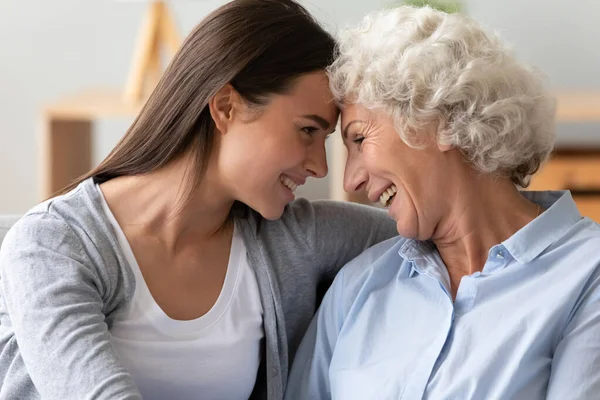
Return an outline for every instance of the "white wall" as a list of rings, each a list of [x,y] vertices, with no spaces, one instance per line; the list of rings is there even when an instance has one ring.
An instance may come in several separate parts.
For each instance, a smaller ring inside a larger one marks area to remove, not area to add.
[[[37,137],[40,127],[40,108],[63,94],[92,86],[120,86],[125,81],[138,27],[145,5],[138,1],[109,0],[93,1],[69,0],[0,0],[0,213],[22,213],[38,202],[38,167]],[[466,3],[468,12],[486,24],[500,31],[503,37],[513,43],[518,54],[541,68],[558,87],[600,88],[600,2],[593,0],[568,1],[540,0],[471,0]],[[354,22],[366,13],[390,3],[385,0],[303,0],[309,9],[330,28],[334,30],[347,23]],[[187,32],[210,10],[226,2],[222,0],[174,1],[172,7],[183,33]],[[103,158],[123,133],[131,121],[127,120],[102,121],[96,125],[94,158],[96,162]],[[600,142],[600,131],[597,125],[561,126],[560,141],[591,141]],[[312,181],[300,194],[313,198],[327,197],[327,180]]]
[[[22,213],[38,202],[38,166],[37,138],[41,125],[40,111],[43,106],[64,94],[90,87],[118,87],[125,83],[139,24],[146,6],[142,1],[107,0],[93,1],[70,0],[0,0],[0,213]],[[227,0],[175,1],[173,7],[182,32],[187,32],[208,12]],[[103,158],[124,132],[131,120],[102,120],[96,126],[94,139],[96,146],[94,157],[96,162]]]
[[[467,10],[469,14],[489,27],[498,31],[502,38],[511,43],[517,55],[522,59],[531,63],[541,69],[547,76],[552,85],[560,89],[600,91],[600,0],[469,0]],[[557,143],[570,146],[578,146],[593,145],[600,148],[600,123],[559,123],[557,133]]]

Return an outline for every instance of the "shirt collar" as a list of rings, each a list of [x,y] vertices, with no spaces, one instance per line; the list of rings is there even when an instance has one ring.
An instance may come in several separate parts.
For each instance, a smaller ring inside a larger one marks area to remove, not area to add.
[[[530,262],[538,256],[547,248],[566,234],[569,229],[582,218],[569,191],[522,191],[521,194],[529,200],[541,206],[545,211],[539,216],[502,243],[504,247],[514,259],[523,264]],[[435,245],[429,241],[421,241],[414,239],[407,239],[398,252],[401,257],[412,262],[418,267],[423,267],[427,264],[437,264],[438,260],[436,256]],[[409,275],[414,275],[414,268]]]
[[[582,218],[569,191],[522,191],[521,194],[529,200],[537,204],[542,208],[546,209],[543,213],[502,243],[514,259],[523,264],[530,262],[538,256],[552,244],[562,237]]]
[[[404,259],[411,263],[409,274],[409,278],[413,276],[417,273],[423,273],[433,268],[445,267],[433,242],[429,241],[422,241],[415,239],[407,239],[398,251],[398,254]]]
[[[422,258],[432,253],[435,249],[435,245],[430,241],[422,241],[415,239],[406,239],[406,240],[398,251],[399,255],[408,261],[414,261],[417,259]]]

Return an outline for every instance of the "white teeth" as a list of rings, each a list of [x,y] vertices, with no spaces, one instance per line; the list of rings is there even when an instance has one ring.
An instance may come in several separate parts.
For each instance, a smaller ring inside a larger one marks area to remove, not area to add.
[[[386,205],[388,200],[389,200],[390,196],[387,191],[384,191],[380,196],[380,202],[382,206],[384,206]]]
[[[280,179],[281,182],[293,192],[297,189],[298,185],[296,184],[290,179],[284,176],[283,175]]]
[[[380,196],[379,200],[380,204],[384,207],[388,205],[388,201],[397,193],[397,187],[393,184],[383,192]]]

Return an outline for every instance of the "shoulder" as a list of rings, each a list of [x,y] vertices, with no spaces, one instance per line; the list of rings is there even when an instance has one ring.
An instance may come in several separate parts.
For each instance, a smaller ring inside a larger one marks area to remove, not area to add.
[[[304,198],[299,198],[288,204],[285,208],[280,218],[272,221],[266,220],[255,211],[244,205],[243,212],[239,211],[237,215],[241,220],[248,216],[258,225],[267,225],[271,227],[289,229],[290,226],[300,226],[305,227],[325,222],[342,223],[346,222],[367,224],[380,223],[395,228],[395,223],[388,215],[386,211],[372,206],[349,202],[345,202],[330,200],[319,200],[311,201]]]
[[[395,273],[402,263],[403,259],[399,254],[400,249],[409,239],[397,236],[370,247],[345,265],[336,277],[334,281],[334,285],[341,287],[346,301],[352,302],[356,296],[369,280],[383,278],[389,272]]]
[[[402,246],[409,239],[397,236],[374,245],[364,251],[344,266],[341,271],[343,274],[344,283],[347,284],[363,280],[367,277],[375,272],[388,262],[393,260],[397,261],[401,259],[398,253]]]
[[[10,252],[16,250],[32,250],[37,246],[64,250],[72,248],[74,252],[82,252],[81,243],[74,231],[64,219],[40,207],[37,207],[21,217],[8,231],[2,244],[3,253]]]
[[[308,229],[313,228],[324,234],[344,233],[367,229],[372,230],[375,226],[379,229],[391,231],[390,237],[396,233],[396,224],[388,215],[386,211],[375,207],[356,203],[325,200],[309,201],[305,199],[298,199],[288,205],[283,214],[281,220],[287,227],[293,224],[300,226],[304,229]]]
[[[591,331],[599,325],[590,321],[599,319],[600,311],[600,225],[586,217],[577,222],[568,233],[546,250],[543,256],[548,262],[548,269],[555,269],[558,283],[556,287],[557,298],[564,299],[571,305],[569,314],[566,321],[564,335],[567,330]]]
[[[600,284],[600,224],[586,217],[584,217],[573,227],[569,233],[563,237],[560,246],[570,254],[570,258],[573,265],[580,268],[587,265],[594,271],[593,275],[596,279],[599,286]]]
[[[600,266],[600,239],[600,224],[584,216],[576,223],[563,235],[550,246],[546,252],[551,251],[559,251],[569,255],[573,259],[584,259]]]
[[[37,274],[74,275],[89,276],[110,293],[117,294],[122,289],[129,293],[134,286],[135,279],[121,251],[113,229],[94,193],[89,189],[94,189],[92,181],[86,181],[69,193],[48,200],[34,207],[20,218],[8,231],[0,249],[0,273],[24,277],[29,272],[32,277]]]
[[[532,263],[541,267],[540,271],[547,273],[557,282],[556,290],[560,292],[562,298],[569,298],[573,302],[573,311],[579,309],[582,305],[590,302],[597,304],[600,300],[600,225],[584,216],[574,223],[566,232],[548,230],[551,242]],[[552,235],[558,235],[555,240]]]
[[[16,240],[22,242],[17,244],[21,246],[27,243],[36,243],[57,249],[66,249],[72,246],[80,248],[87,242],[104,236],[108,227],[103,219],[101,206],[96,199],[91,198],[89,185],[94,183],[86,181],[67,194],[55,197],[38,204],[22,216],[11,228],[8,232],[5,240],[7,245]]]
[[[380,239],[372,239],[373,243],[397,235],[396,224],[388,215],[386,211],[370,206],[355,203],[326,200],[310,201],[301,197],[287,205],[281,217],[273,221],[265,220],[257,213],[250,209],[252,223],[263,238],[269,241],[274,240],[280,243],[296,245],[298,243],[302,243],[314,250],[319,245],[326,245],[332,242],[343,242],[354,238],[375,237]]]
[[[367,217],[373,219],[390,220],[390,217],[388,216],[386,211],[372,206],[351,202],[345,202],[330,200],[324,200],[308,201],[304,199],[300,199],[290,204],[291,206],[297,209],[305,209],[309,206],[316,217],[329,217],[327,216],[338,217],[345,216],[350,218],[355,217]]]
[[[577,224],[575,224],[571,232],[573,236],[577,236],[586,237],[593,240],[600,240],[600,224],[593,220],[587,217],[583,217]]]
[[[338,217],[344,216],[348,217],[352,217],[356,216],[373,218],[385,220],[391,220],[384,209],[383,210],[367,205],[350,202],[345,202],[330,200],[318,200],[310,201],[304,198],[300,198],[287,205],[281,219],[295,218],[296,219]]]

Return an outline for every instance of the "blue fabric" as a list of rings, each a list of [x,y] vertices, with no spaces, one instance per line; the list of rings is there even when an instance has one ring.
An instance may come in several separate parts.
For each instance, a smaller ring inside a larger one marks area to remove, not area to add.
[[[581,217],[569,192],[523,192],[527,197],[548,210],[504,242],[491,248],[483,270],[462,278],[454,304],[450,295],[449,277],[445,266],[434,246],[428,242],[395,238],[374,246],[345,266],[328,292],[298,351],[288,384],[286,399],[444,399],[600,399],[600,226],[589,219]]]

